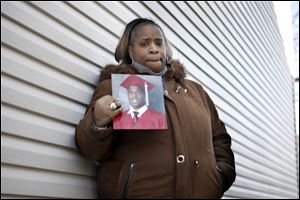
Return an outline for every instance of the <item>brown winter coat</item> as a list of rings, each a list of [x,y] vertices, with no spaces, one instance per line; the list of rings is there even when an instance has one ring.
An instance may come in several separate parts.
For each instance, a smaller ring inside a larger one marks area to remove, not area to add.
[[[223,123],[219,118],[215,106],[203,88],[198,84],[185,78],[184,67],[177,61],[173,60],[165,76],[165,82],[168,93],[164,95],[168,125],[168,130],[119,130],[113,131],[112,127],[105,129],[97,129],[94,124],[93,111],[95,101],[105,95],[112,95],[111,80],[111,73],[128,74],[138,73],[133,67],[126,65],[109,65],[102,70],[100,81],[95,91],[90,104],[87,109],[85,116],[80,122],[76,130],[76,142],[79,149],[84,155],[92,159],[100,161],[98,177],[98,190],[100,198],[221,198],[223,194],[233,183],[236,175],[234,157],[231,147],[231,138],[227,132]]]

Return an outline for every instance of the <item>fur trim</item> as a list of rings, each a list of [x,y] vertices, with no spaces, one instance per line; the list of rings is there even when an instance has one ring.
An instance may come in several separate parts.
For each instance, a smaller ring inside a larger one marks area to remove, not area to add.
[[[185,68],[182,63],[181,64],[179,60],[172,60],[169,62],[170,68],[166,74],[165,77],[167,79],[173,79],[177,80],[184,79],[186,76],[186,72]]]
[[[105,68],[101,70],[100,78],[100,82],[107,79],[111,79],[111,74],[115,73],[116,74],[135,74],[139,72],[136,69],[130,65],[123,64],[119,65],[115,65],[109,64],[108,66],[107,64]]]
[[[121,74],[137,74],[138,72],[135,68],[130,65],[125,64],[115,65],[109,64],[111,65],[107,65],[104,69],[102,69],[100,76],[100,82],[107,79],[111,79],[111,75],[112,73]],[[181,84],[184,84],[184,78],[186,77],[186,73],[185,68],[180,62],[179,60],[171,60],[168,64],[168,70],[165,75],[165,79],[174,79]]]

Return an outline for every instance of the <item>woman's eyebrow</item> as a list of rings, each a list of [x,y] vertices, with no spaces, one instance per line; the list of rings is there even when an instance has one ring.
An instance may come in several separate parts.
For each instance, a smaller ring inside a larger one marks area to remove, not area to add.
[[[149,41],[153,39],[148,37],[146,38],[147,37],[139,39],[143,41]],[[154,38],[155,41],[163,41],[163,38]]]

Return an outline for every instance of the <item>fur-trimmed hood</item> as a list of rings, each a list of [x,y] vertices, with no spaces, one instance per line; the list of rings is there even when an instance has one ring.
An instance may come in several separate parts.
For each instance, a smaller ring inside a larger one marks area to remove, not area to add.
[[[185,89],[185,85],[184,80],[186,76],[186,72],[185,68],[182,63],[181,64],[179,60],[176,60],[172,59],[167,65],[168,69],[164,77],[166,79],[164,80],[169,80],[174,79],[176,83],[182,85]],[[111,74],[115,73],[120,74],[137,74],[138,72],[134,67],[130,65],[124,64],[117,65],[109,64],[101,71],[100,78],[100,82],[107,79],[111,79]]]

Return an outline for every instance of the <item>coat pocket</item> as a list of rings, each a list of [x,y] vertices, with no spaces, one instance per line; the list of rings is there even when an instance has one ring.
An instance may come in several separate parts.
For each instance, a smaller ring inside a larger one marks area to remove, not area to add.
[[[118,160],[107,160],[109,161],[102,162],[100,163],[98,175],[98,194],[100,199],[115,198],[122,198],[123,192],[123,184],[125,177],[126,170],[125,163],[124,161]]]
[[[135,163],[133,162],[127,162],[119,160],[111,160],[100,163],[100,165],[98,175],[98,194],[100,199],[109,199],[113,198],[114,199],[127,198],[128,192],[129,187],[132,181],[132,179],[134,168]]]

